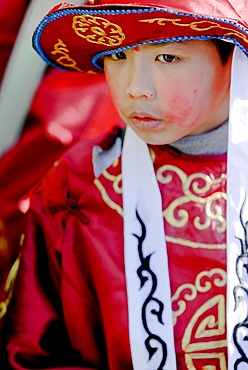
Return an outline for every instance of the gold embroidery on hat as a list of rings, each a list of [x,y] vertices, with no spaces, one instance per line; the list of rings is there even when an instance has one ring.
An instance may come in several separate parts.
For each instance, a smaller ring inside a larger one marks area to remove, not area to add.
[[[120,26],[110,22],[106,19],[85,14],[86,15],[76,16],[74,17],[72,27],[77,35],[85,39],[89,42],[113,47],[114,46],[122,45],[122,41],[126,38]]]
[[[229,37],[233,37],[238,39],[242,39],[244,42],[248,43],[248,39],[247,38],[243,33],[238,31],[239,30],[233,30],[218,23],[213,21],[203,20],[199,21],[195,21],[191,23],[182,23],[182,19],[178,18],[179,19],[159,18],[154,18],[152,19],[139,20],[139,22],[149,23],[153,23],[158,22],[156,23],[160,26],[165,26],[167,22],[171,22],[174,26],[190,27],[192,30],[201,32],[211,30],[217,28],[222,29],[220,30],[224,30],[227,32],[222,36]]]
[[[56,62],[64,67],[72,69],[79,72],[83,72],[79,67],[78,69],[77,65],[76,61],[69,56],[69,50],[64,42],[60,39],[59,39],[57,43],[54,46],[54,50],[50,53],[54,55],[58,54],[60,55],[56,60]]]

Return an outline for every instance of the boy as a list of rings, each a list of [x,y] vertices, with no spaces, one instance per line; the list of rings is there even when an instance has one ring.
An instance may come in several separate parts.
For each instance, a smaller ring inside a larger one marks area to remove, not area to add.
[[[237,3],[208,1],[203,4],[192,1],[175,2],[158,0],[150,4],[143,1],[119,5],[106,4],[77,7],[64,3],[51,11],[38,27],[34,36],[34,46],[43,58],[53,65],[73,70],[95,72],[104,69],[109,89],[118,112],[128,126],[125,133],[118,130],[100,139],[79,143],[56,164],[32,195],[26,245],[6,328],[8,359],[11,368],[18,369],[155,369],[245,369],[248,363],[246,343],[247,312],[247,256],[245,191],[248,187],[246,172],[247,154],[247,92],[248,16],[245,1]],[[227,215],[225,209],[228,194]]]

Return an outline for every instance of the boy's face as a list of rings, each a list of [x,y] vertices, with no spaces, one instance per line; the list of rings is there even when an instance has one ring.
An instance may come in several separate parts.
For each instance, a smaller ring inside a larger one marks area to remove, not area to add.
[[[144,46],[104,57],[104,67],[107,81],[112,98],[117,109],[123,120],[146,142],[152,144],[169,144],[185,136],[203,133],[216,128],[228,118],[231,58],[223,65],[216,47],[211,41],[205,41],[191,40],[193,41],[178,42],[165,44]]]

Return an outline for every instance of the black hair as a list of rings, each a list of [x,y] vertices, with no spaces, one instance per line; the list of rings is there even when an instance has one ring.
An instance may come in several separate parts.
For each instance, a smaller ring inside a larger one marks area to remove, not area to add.
[[[218,51],[223,64],[225,64],[227,61],[234,48],[234,44],[232,42],[228,42],[218,39],[214,39],[212,40]]]

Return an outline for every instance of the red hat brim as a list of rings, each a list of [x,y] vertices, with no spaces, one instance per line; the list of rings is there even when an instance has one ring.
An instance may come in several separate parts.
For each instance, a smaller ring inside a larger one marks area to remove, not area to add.
[[[181,41],[193,39],[198,39],[202,40],[212,38],[231,40],[237,45],[248,55],[248,26],[240,20],[230,19],[226,17],[215,17],[190,13],[186,13],[163,7],[149,7],[134,5],[107,5],[95,6],[89,5],[79,6],[63,3],[50,11],[39,24],[33,36],[33,45],[35,49],[45,61],[53,66],[69,70],[83,72],[100,72],[102,69],[100,61],[102,56],[131,48],[139,45],[155,43]]]

